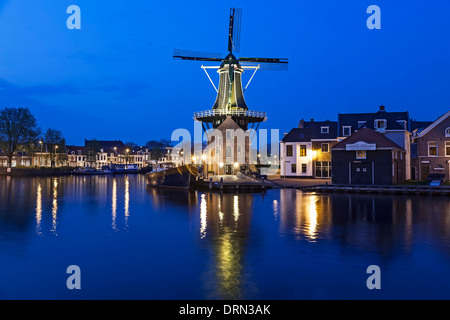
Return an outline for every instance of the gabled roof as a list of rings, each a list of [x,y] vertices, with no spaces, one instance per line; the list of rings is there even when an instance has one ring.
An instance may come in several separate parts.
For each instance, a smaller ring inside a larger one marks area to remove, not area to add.
[[[386,120],[386,130],[407,130],[407,128],[405,128],[397,122],[399,118],[393,116],[392,114],[385,111],[380,110],[371,116],[362,127],[368,128],[371,129],[376,129],[375,126],[375,120]],[[403,120],[407,121],[406,119],[401,119],[399,120]]]
[[[382,134],[378,132],[368,128],[362,128],[347,138],[333,146],[332,150],[346,149],[346,144],[353,144],[359,142],[364,142],[370,144],[376,144],[377,149],[381,148],[386,149],[395,149],[404,150],[404,149],[386,137]]]
[[[422,137],[432,130],[437,126],[443,122],[445,120],[450,117],[450,111],[449,111],[440,117],[425,129],[421,131],[418,135],[419,138]]]
[[[284,142],[307,142],[316,139],[323,139],[332,140],[337,139],[337,122],[328,120],[326,121],[307,121],[309,122],[302,121],[303,128],[295,128],[290,131],[282,140]],[[322,133],[321,130],[322,127],[329,127],[328,133]]]
[[[355,130],[362,126],[357,123],[360,121],[365,121],[368,126],[368,121],[372,122],[371,126],[373,126],[373,121],[369,120],[382,119],[387,116],[384,114],[387,114],[391,122],[395,122],[396,124],[400,126],[397,122],[397,120],[405,120],[408,124],[409,120],[409,111],[401,112],[389,112],[385,111],[385,107],[380,105],[378,112],[366,113],[358,113],[338,114],[338,120],[340,129],[344,126],[351,126]],[[374,118],[375,115],[377,115],[382,118]],[[393,127],[397,127],[395,124]],[[395,130],[394,128],[390,130]],[[408,126],[406,129],[408,130]]]

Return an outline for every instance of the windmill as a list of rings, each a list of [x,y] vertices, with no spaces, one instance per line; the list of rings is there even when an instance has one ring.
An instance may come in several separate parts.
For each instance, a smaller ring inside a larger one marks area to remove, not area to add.
[[[248,124],[257,125],[266,120],[266,112],[250,111],[246,104],[243,93],[247,89],[257,70],[287,70],[288,63],[288,59],[282,58],[272,58],[236,57],[235,54],[240,52],[240,38],[242,9],[238,8],[231,8],[230,12],[228,38],[228,53],[224,59],[222,54],[192,51],[175,49],[172,57],[177,60],[186,60],[216,62],[221,62],[220,66],[202,66],[217,93],[217,96],[213,108],[209,110],[194,113],[194,119],[201,122],[205,131],[211,127],[216,128],[229,116],[244,130],[247,130]],[[206,69],[216,69],[219,74],[219,84],[217,89],[208,73]],[[253,74],[244,89],[242,85],[242,74],[245,69],[253,70]]]

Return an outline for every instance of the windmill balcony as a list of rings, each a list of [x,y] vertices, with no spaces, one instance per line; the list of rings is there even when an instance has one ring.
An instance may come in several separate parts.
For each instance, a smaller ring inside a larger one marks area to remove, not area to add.
[[[236,116],[240,117],[259,118],[263,118],[267,117],[265,112],[246,110],[242,110],[233,109],[235,110],[213,109],[209,109],[211,110],[202,111],[194,113],[194,118],[198,120],[204,119],[205,118],[221,116]]]

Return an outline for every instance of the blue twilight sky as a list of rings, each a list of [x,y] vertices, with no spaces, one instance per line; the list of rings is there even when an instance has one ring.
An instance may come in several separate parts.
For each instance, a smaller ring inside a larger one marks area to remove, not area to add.
[[[445,0],[413,1],[356,0],[334,1],[195,1],[17,0],[0,0],[0,107],[29,107],[44,131],[49,127],[62,130],[69,144],[83,144],[85,138],[116,139],[142,144],[151,139],[169,138],[173,130],[179,128],[193,129],[193,112],[210,109],[215,101],[215,92],[198,62],[172,60],[173,48],[226,53],[229,7],[242,7],[241,56],[289,58],[289,71],[262,71],[257,73],[245,95],[249,109],[268,112],[268,120],[262,128],[280,128],[280,135],[298,125],[299,119],[336,120],[339,113],[376,111],[379,105],[386,105],[388,111],[410,111],[411,116],[419,120],[433,120],[450,109],[450,23],[450,2]],[[67,30],[67,8],[70,4],[81,7],[82,30]],[[370,30],[366,27],[367,7],[373,4],[381,8],[381,30]],[[248,71],[244,78],[251,77]]]

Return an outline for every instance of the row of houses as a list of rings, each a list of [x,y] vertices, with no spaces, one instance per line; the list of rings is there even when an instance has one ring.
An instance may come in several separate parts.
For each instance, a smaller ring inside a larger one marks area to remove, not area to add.
[[[280,173],[282,177],[332,179],[332,183],[347,184],[395,184],[402,183],[408,180],[426,180],[434,176],[449,180],[450,164],[450,111],[434,121],[418,121],[411,119],[408,112],[388,112],[384,106],[380,106],[376,112],[364,113],[338,114],[338,121],[308,121],[300,120],[298,127],[285,134],[280,144]]]
[[[43,143],[38,151],[31,153],[19,152],[13,156],[11,163],[11,167],[62,167],[85,168],[91,168],[100,169],[106,166],[117,164],[136,164],[138,168],[143,168],[149,166],[160,169],[178,166],[180,161],[180,156],[172,151],[174,150],[170,147],[163,147],[156,157],[150,148],[142,147],[131,147],[126,145],[120,140],[105,141],[93,140],[85,140],[85,146],[66,145],[60,148],[50,147]],[[8,159],[6,155],[0,153],[0,166],[8,167]]]

